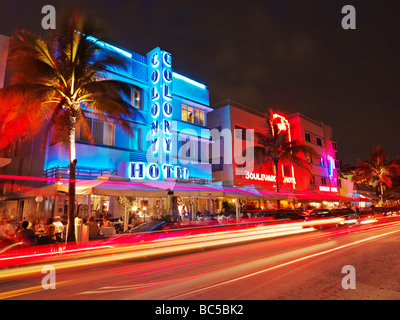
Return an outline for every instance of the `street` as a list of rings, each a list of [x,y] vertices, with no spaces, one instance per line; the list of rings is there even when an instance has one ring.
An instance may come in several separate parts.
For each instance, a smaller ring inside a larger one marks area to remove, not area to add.
[[[56,289],[43,289],[42,280],[45,275],[39,272],[0,277],[0,299],[88,299],[189,300],[288,300],[310,299],[314,300],[339,299],[400,299],[400,221],[396,219],[389,219],[381,222],[344,228],[338,228],[228,245],[148,257],[117,259],[118,253],[108,256],[108,261],[100,264],[86,265],[57,269],[57,263],[54,263],[56,282]],[[341,271],[344,266],[354,267],[355,275],[354,281],[355,289],[344,289],[341,282],[348,273]]]

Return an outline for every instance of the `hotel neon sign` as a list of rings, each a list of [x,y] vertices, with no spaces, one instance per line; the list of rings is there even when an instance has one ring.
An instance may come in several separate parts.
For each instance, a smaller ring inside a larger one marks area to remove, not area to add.
[[[136,180],[142,180],[147,179],[154,180],[158,180],[162,177],[169,179],[170,178],[175,178],[181,180],[189,180],[189,171],[187,168],[179,166],[175,166],[168,164],[147,163],[141,162],[130,162],[128,165],[128,175],[129,179]]]
[[[173,127],[172,116],[173,112],[172,99],[172,89],[173,75],[171,63],[171,54],[156,48],[148,54],[150,86],[150,113],[151,119],[149,131],[151,138],[151,142],[150,149],[147,153],[147,160],[150,162],[128,162],[128,177],[133,180],[142,180],[146,179],[155,180],[174,178],[182,180],[189,180],[189,171],[187,168],[170,164],[173,160],[170,154],[173,149]]]

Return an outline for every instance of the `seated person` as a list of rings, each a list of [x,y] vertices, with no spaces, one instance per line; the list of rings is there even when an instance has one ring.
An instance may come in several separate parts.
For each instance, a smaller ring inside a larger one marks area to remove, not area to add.
[[[107,215],[104,215],[102,219],[103,225],[101,226],[106,227],[111,227],[111,225]]]
[[[86,224],[89,226],[89,239],[91,239],[96,238],[99,234],[99,229],[97,224],[93,216],[92,216],[90,217],[89,217]]]
[[[53,223],[53,219],[51,218],[47,218],[45,226],[45,231],[41,236],[40,242],[43,243],[54,243],[56,240],[55,231],[55,227]]]
[[[22,229],[18,231],[17,236],[18,240],[24,242],[24,244],[29,246],[37,244],[36,243],[36,238],[35,231],[32,229],[28,228],[29,224],[29,222],[27,221],[23,221],[22,224]]]

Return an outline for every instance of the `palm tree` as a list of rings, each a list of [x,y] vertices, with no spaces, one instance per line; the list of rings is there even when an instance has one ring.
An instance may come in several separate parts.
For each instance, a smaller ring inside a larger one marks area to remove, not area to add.
[[[104,119],[120,125],[127,133],[132,134],[130,123],[139,113],[127,102],[127,93],[131,89],[129,84],[106,78],[108,71],[125,67],[125,63],[115,52],[101,48],[92,37],[88,39],[89,35],[96,36],[96,31],[88,21],[75,12],[70,17],[61,32],[53,31],[48,39],[25,31],[17,31],[10,41],[10,64],[15,67],[10,85],[0,90],[0,102],[6,103],[1,107],[11,112],[7,119],[7,129],[4,133],[5,140],[11,142],[15,139],[24,135],[36,133],[45,128],[47,134],[52,133],[55,138],[68,146],[70,161],[68,222],[69,226],[68,239],[72,240],[74,236],[75,188],[75,167],[77,162],[76,157],[75,139],[77,125],[91,139],[91,133],[85,113],[85,109],[93,112]]]
[[[393,179],[400,174],[400,164],[398,160],[389,160],[388,157],[391,152],[384,152],[382,146],[377,146],[376,148],[372,147],[369,160],[363,159],[358,159],[358,163],[355,169],[355,174],[353,177],[354,182],[367,185],[376,182],[379,184],[380,195],[381,201],[383,204],[384,186],[391,188]]]
[[[296,140],[290,140],[288,135],[287,124],[281,122],[281,118],[276,117],[272,109],[269,110],[270,115],[266,117],[266,121],[265,124],[266,130],[265,134],[260,136],[259,141],[262,146],[255,146],[254,150],[255,164],[258,165],[262,165],[271,161],[275,169],[276,179],[276,192],[279,193],[279,185],[280,181],[279,170],[279,162],[285,162],[290,163],[304,170],[311,175],[308,162],[301,157],[301,154],[308,155],[316,155],[315,150],[311,147],[303,144]]]
[[[353,170],[354,168],[349,164],[345,162],[343,158],[342,158],[340,159],[339,160],[339,164],[338,177],[343,178],[345,178],[345,176],[353,174]]]

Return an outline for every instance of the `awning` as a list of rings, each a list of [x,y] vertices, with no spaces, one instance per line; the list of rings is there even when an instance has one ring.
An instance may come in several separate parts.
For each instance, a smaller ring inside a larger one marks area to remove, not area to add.
[[[164,189],[157,188],[140,183],[132,182],[128,179],[113,177],[98,177],[98,179],[88,180],[78,180],[76,183],[76,195],[90,195],[88,194],[96,195],[117,196],[148,197],[165,197],[168,193],[168,189],[162,190]],[[28,191],[20,193],[20,197],[29,197],[41,195],[46,196],[56,195],[60,193],[68,194],[69,185],[68,182],[58,182],[38,188],[33,188]]]
[[[270,191],[260,190],[260,192],[263,198],[268,201],[287,200],[289,200],[287,201],[293,200],[293,193],[285,192],[276,192]]]
[[[360,193],[358,192],[354,192],[352,197],[352,201],[355,202],[370,202],[374,199],[380,199],[377,197],[373,197],[369,195],[368,196]]]
[[[10,162],[11,164],[11,159],[9,158],[0,158],[0,168],[5,166],[9,164]]]
[[[335,202],[348,200],[351,201],[351,197],[345,197],[339,194],[328,192],[313,191],[308,193],[300,194],[295,196],[296,200],[301,201],[313,201],[317,202],[324,201],[333,201]]]
[[[156,188],[167,189],[173,192],[173,196],[186,197],[217,197],[234,198],[241,199],[256,200],[261,198],[261,194],[254,188],[249,186],[240,188],[229,186],[225,186],[220,183],[202,184],[192,183],[188,183],[173,181],[158,181],[148,182],[148,181],[142,184]]]

